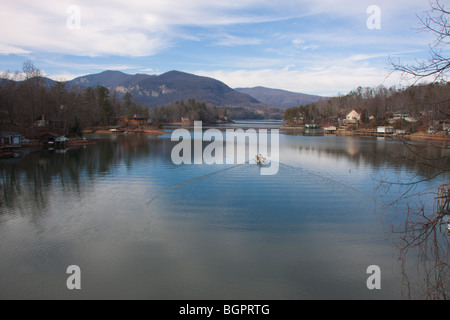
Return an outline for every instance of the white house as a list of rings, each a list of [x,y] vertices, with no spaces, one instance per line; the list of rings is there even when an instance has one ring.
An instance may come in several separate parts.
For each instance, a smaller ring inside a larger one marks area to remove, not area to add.
[[[356,124],[360,122],[361,120],[362,112],[357,110],[352,110],[346,117],[347,123],[354,124]]]
[[[377,133],[388,134],[393,134],[394,132],[394,131],[393,127],[385,126],[380,126],[378,127],[377,128]]]
[[[445,131],[450,132],[450,123],[444,122],[443,125],[443,131]]]
[[[333,134],[337,131],[337,127],[333,126],[329,126],[329,127],[324,128],[325,133],[328,134]]]
[[[23,141],[23,138],[19,133],[15,132],[2,132],[4,133],[0,133],[0,144],[10,145],[17,146],[21,145]]]

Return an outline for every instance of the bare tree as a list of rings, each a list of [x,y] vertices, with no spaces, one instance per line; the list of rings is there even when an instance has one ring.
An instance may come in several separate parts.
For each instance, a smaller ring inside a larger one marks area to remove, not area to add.
[[[423,169],[428,171],[417,175],[418,179],[403,183],[396,181],[384,181],[380,184],[390,189],[394,185],[404,187],[404,193],[387,207],[401,205],[405,206],[405,219],[403,224],[392,229],[396,243],[400,250],[405,283],[409,293],[412,280],[406,275],[411,268],[407,268],[408,262],[415,261],[416,279],[420,279],[417,284],[422,290],[422,297],[429,299],[448,299],[450,291],[449,235],[443,226],[449,223],[450,186],[448,182],[450,174],[450,149],[447,143],[426,145],[418,145],[402,141],[409,155],[409,160],[418,163]],[[420,30],[434,35],[435,39],[429,46],[429,58],[425,60],[417,60],[414,64],[404,65],[394,62],[390,57],[389,62],[395,72],[401,72],[403,77],[416,83],[420,81],[427,81],[434,83],[445,81],[450,70],[450,58],[445,56],[446,51],[450,45],[450,8],[440,0],[431,0],[429,9],[422,17],[418,17],[421,25]],[[431,108],[437,111],[436,117],[443,117],[448,118],[450,114],[448,106],[450,102],[447,97],[440,95],[431,98],[425,95]],[[429,185],[430,181],[437,181],[440,186],[436,188],[436,183]],[[434,204],[430,204],[430,197],[434,197]],[[413,261],[411,256],[416,256]]]
[[[402,195],[386,206],[386,212],[402,212],[403,223],[396,222],[391,224],[392,240],[399,250],[405,286],[407,290],[408,297],[412,298],[413,292],[417,290],[421,298],[430,299],[448,299],[450,293],[449,234],[446,229],[448,223],[450,211],[450,185],[443,183],[437,188],[429,182],[436,180],[443,181],[447,180],[450,174],[450,149],[437,144],[423,145],[402,141],[406,150],[402,157],[402,161],[411,161],[419,164],[419,170],[413,181],[406,181],[402,182],[385,180],[380,182],[379,188],[385,188],[385,192],[389,193],[391,188],[395,186],[402,189]],[[414,263],[414,269],[409,266]],[[409,277],[415,271],[415,276]],[[403,206],[404,210],[399,211]],[[434,199],[434,203],[429,200]],[[390,220],[390,216],[385,219]]]
[[[444,56],[445,49],[450,46],[450,8],[448,8],[439,0],[432,0],[430,4],[431,9],[424,13],[423,17],[418,17],[421,26],[418,30],[431,33],[435,36],[434,42],[429,45],[430,57],[426,60],[416,60],[416,64],[405,65],[395,62],[390,57],[389,62],[394,71],[402,72],[403,76],[408,79],[412,79],[416,82],[422,80],[430,80],[433,82],[444,80],[447,78],[447,74],[450,70],[450,59]]]
[[[8,115],[8,121],[11,125],[14,124],[15,110],[17,96],[15,93],[16,87],[17,89],[18,72],[12,73],[7,71],[0,74],[0,102],[1,106]]]
[[[42,73],[39,69],[35,67],[32,61],[29,60],[23,63],[23,71],[25,78],[24,84],[27,91],[30,110],[31,112],[31,128],[32,132],[31,135],[34,139],[34,123],[36,115],[36,108],[39,103],[40,105],[39,96],[39,90],[43,82]]]

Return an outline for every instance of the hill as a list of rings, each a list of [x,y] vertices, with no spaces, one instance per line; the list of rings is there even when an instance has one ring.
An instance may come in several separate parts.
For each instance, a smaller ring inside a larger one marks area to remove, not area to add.
[[[283,90],[266,88],[264,87],[256,87],[254,88],[239,88],[235,89],[236,91],[247,94],[251,96],[261,102],[269,105],[281,107],[286,108],[314,103],[325,97],[300,93],[296,93]]]
[[[222,107],[245,107],[253,106],[257,107],[262,105],[258,100],[246,94],[234,90],[225,84],[215,79],[198,76],[192,74],[176,71],[172,71],[159,75],[131,75],[116,71],[106,71],[101,73],[80,77],[68,82],[69,86],[77,85],[83,88],[90,87],[105,86],[111,91],[116,91],[122,94],[129,92],[133,95],[134,100],[150,107],[166,105],[176,101],[184,101],[190,99],[194,99],[207,102]]]

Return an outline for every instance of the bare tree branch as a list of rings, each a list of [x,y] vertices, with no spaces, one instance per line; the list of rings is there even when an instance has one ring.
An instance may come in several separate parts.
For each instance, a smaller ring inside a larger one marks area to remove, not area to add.
[[[418,31],[430,32],[436,36],[435,40],[429,47],[429,51],[430,57],[426,60],[416,60],[414,64],[408,64],[404,65],[396,62],[390,57],[389,62],[394,71],[401,72],[403,77],[409,80],[413,79],[416,83],[421,80],[430,80],[434,82],[441,80],[445,80],[450,69],[450,59],[443,55],[444,50],[450,45],[450,12],[440,0],[434,0],[430,2],[431,10],[427,11],[422,18],[418,16],[421,26]]]

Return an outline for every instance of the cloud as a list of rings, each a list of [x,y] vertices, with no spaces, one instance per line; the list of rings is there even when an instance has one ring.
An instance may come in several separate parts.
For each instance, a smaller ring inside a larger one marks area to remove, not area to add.
[[[214,45],[221,46],[227,46],[231,47],[235,46],[256,45],[260,44],[263,40],[256,38],[249,38],[236,36],[229,34],[224,33],[215,36],[216,40],[215,39]]]
[[[92,56],[110,55],[127,56],[144,56],[153,55],[173,45],[177,38],[185,33],[179,29],[190,25],[203,27],[244,23],[253,23],[280,19],[279,15],[270,14],[271,2],[250,0],[232,1],[201,0],[187,1],[176,0],[128,1],[121,0],[115,1],[98,0],[100,1],[77,0],[76,5],[67,0],[57,1],[44,0],[36,2],[17,0],[2,4],[0,15],[0,29],[9,31],[1,34],[0,47],[3,54],[15,54],[33,51]],[[254,44],[259,43],[257,39],[243,39],[239,37],[224,34],[218,45],[241,45],[246,40]],[[252,11],[256,5],[264,9],[257,12]]]
[[[58,1],[44,0],[33,2],[22,0],[4,2],[0,15],[0,29],[9,31],[2,33],[0,40],[0,54],[24,54],[34,51],[89,56],[115,55],[129,57],[155,55],[176,44],[179,38],[196,37],[186,33],[183,28],[196,26],[206,29],[212,26],[222,26],[280,21],[309,15],[322,14],[331,19],[351,15],[360,19],[368,19],[365,10],[370,2],[362,1],[355,5],[354,1],[346,0],[335,1],[327,0],[318,1],[290,0],[279,2],[264,0],[232,0],[228,1],[210,0],[155,0],[147,1],[133,0],[99,1],[83,0],[62,0]],[[221,46],[239,46],[247,44],[259,45],[262,41],[256,37],[245,37],[225,33],[221,34],[215,44]],[[417,6],[419,0],[409,1],[403,0],[395,1],[379,0],[380,5],[386,15],[399,11],[403,5]],[[71,30],[67,25],[75,20],[80,22],[79,27]],[[302,49],[316,49],[313,44]],[[68,10],[78,7],[78,11]],[[294,43],[297,47],[302,44]]]
[[[270,68],[255,70],[243,70],[245,69],[230,71],[219,70],[211,71],[195,71],[194,73],[198,75],[212,77],[224,82],[231,87],[235,88],[240,87],[250,87],[261,86],[273,88],[278,88],[290,91],[328,96],[333,96],[339,93],[345,94],[359,86],[370,87],[398,85],[400,80],[398,76],[394,76],[387,78],[387,73],[383,70],[367,66],[357,66],[344,63],[320,68],[312,68],[308,70],[295,69],[293,66],[288,66],[278,69]]]
[[[57,0],[43,0],[32,2],[28,0],[16,0],[3,3],[0,13],[0,28],[7,31],[0,34],[0,55],[35,56],[39,67],[58,76],[52,77],[70,76],[110,69],[132,72],[145,69],[166,71],[176,68],[185,71],[203,69],[199,74],[213,76],[234,87],[261,85],[309,93],[346,92],[360,85],[374,86],[390,81],[384,79],[387,73],[384,64],[391,52],[411,52],[420,50],[418,43],[426,47],[428,38],[411,30],[417,23],[416,15],[429,8],[428,2],[421,0],[379,0],[375,3],[381,8],[382,30],[369,32],[366,27],[367,8],[373,1],[333,0],[308,1],[304,0],[271,1],[267,0],[152,0],[148,1],[134,0]]]
[[[25,55],[30,54],[31,52],[31,51],[20,48],[6,44],[0,43],[0,54],[6,55],[6,54]]]

